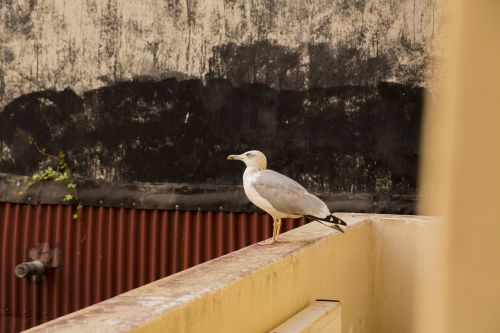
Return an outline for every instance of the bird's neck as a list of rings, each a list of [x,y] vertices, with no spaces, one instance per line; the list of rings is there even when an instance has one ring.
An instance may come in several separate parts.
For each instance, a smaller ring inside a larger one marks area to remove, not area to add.
[[[265,168],[254,166],[247,166],[245,170],[244,174],[252,174],[256,172],[264,170]]]

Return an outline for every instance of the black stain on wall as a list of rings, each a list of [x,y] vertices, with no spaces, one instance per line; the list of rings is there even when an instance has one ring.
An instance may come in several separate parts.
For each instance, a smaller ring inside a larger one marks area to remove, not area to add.
[[[419,86],[423,73],[424,50],[404,39],[398,47],[379,52],[374,40],[373,49],[361,48],[354,39],[341,42],[333,49],[329,44],[305,44],[295,49],[290,49],[267,40],[261,40],[251,44],[224,44],[214,48],[205,82],[199,79],[179,80],[170,78],[159,81],[145,78],[113,84],[78,95],[69,89],[62,91],[45,90],[24,95],[9,103],[0,114],[0,172],[21,175],[30,174],[51,163],[29,143],[30,137],[52,154],[64,150],[75,174],[82,180],[94,180],[126,184],[139,183],[205,184],[209,187],[241,184],[242,164],[226,161],[226,155],[257,148],[267,155],[270,167],[295,179],[315,193],[367,194],[378,198],[407,197],[413,200],[407,213],[414,212],[418,165],[423,89]],[[398,64],[398,52],[417,57],[408,64]],[[114,20],[115,0],[109,0],[109,18]],[[399,208],[389,206],[384,212],[398,212]],[[386,83],[387,79],[396,77],[399,83]],[[111,61],[115,53],[103,50]],[[111,29],[110,36],[118,33]],[[307,58],[307,66],[301,63]]]
[[[298,89],[304,86],[305,79],[305,75],[301,69],[300,62],[301,55],[299,50],[294,50],[266,40],[262,40],[251,44],[238,45],[234,43],[230,43],[217,46],[213,50],[213,55],[209,60],[209,71],[206,78],[225,78],[235,85],[240,85],[251,82],[260,82],[279,89],[288,88]]]
[[[143,182],[206,184],[240,184],[243,166],[238,163],[225,161],[229,153],[240,153],[249,149],[259,149],[267,154],[270,167],[296,179],[312,191],[334,193],[369,193],[382,196],[415,195],[423,89],[406,85],[382,83],[375,87],[347,86],[311,89],[306,91],[276,90],[261,84],[246,84],[236,87],[224,79],[209,79],[205,85],[199,80],[178,81],[172,78],[161,81],[126,82],[87,92],[81,98],[69,89],[60,92],[44,91],[24,95],[9,104],[0,115],[0,148],[4,152],[0,162],[0,171],[15,174],[29,174],[48,163],[30,144],[29,137],[33,137],[39,145],[54,153],[61,149],[65,151],[76,175],[84,179],[101,179],[120,183]]]
[[[285,89],[300,90],[306,87],[334,87],[347,85],[360,86],[376,86],[378,82],[389,81],[395,81],[408,85],[421,86],[424,81],[425,74],[426,52],[423,45],[410,42],[403,34],[400,38],[400,42],[393,45],[380,45],[378,31],[371,41],[371,47],[361,47],[362,41],[366,39],[367,31],[357,31],[351,39],[339,41],[334,47],[329,43],[310,43],[304,44],[294,49],[287,48],[269,40],[261,40],[253,43],[238,45],[234,43],[230,43],[217,46],[213,49],[213,54],[209,61],[209,69],[206,78],[225,78],[229,80],[235,85],[258,82],[280,90]],[[405,59],[404,64],[400,59]]]

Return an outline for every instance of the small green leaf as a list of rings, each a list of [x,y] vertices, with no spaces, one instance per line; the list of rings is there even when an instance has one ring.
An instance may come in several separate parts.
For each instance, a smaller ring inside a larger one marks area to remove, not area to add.
[[[43,180],[48,180],[50,177],[50,172],[48,170],[44,170],[40,177]]]
[[[19,196],[21,196],[25,193],[21,191],[16,194]]]
[[[79,215],[76,213],[75,212],[72,216],[72,217],[74,220],[78,219]]]
[[[74,189],[76,188],[76,184],[72,182],[68,183],[67,184],[67,188],[70,189]]]
[[[83,208],[83,207],[81,203],[79,205],[78,203],[77,210],[79,210]]]
[[[66,194],[63,200],[63,201],[68,202],[66,201],[71,201],[73,199],[73,195],[69,194]]]
[[[65,173],[61,174],[60,172],[55,178],[55,181],[58,182],[62,182],[67,180],[68,179],[68,175]]]

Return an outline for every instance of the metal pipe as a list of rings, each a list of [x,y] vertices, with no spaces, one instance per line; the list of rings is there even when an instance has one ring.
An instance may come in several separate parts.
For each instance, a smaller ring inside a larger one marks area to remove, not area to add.
[[[19,278],[26,278],[32,276],[40,276],[44,274],[46,270],[46,266],[43,262],[39,260],[34,260],[36,261],[25,262],[16,266],[15,269],[15,275]]]

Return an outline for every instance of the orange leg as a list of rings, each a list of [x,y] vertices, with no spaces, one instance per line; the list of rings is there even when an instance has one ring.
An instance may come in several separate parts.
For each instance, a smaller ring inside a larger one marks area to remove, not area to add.
[[[274,219],[273,228],[273,233],[272,240],[271,244],[274,244],[277,240],[278,223],[278,219]]]
[[[274,220],[273,229],[273,233],[272,244],[276,243],[278,239],[278,236],[280,232],[281,224],[281,220],[282,219],[278,218]]]

